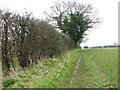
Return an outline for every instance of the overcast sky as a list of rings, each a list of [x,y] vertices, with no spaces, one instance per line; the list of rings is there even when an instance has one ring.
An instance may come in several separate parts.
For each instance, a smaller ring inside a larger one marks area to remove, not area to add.
[[[93,4],[94,9],[98,9],[99,10],[98,15],[101,18],[102,22],[100,25],[100,26],[90,30],[91,31],[87,37],[89,40],[87,42],[80,44],[83,46],[88,45],[86,46],[91,46],[108,45],[112,45],[115,43],[113,42],[118,42],[118,1],[120,0],[0,0],[0,9],[5,10],[7,10],[8,9],[9,11],[21,13],[25,10],[24,9],[25,7],[28,12],[33,12],[33,13],[35,17],[41,19],[46,17],[44,16],[43,12],[50,9],[48,8],[53,5],[54,5],[54,2],[61,1],[76,1],[82,3]]]

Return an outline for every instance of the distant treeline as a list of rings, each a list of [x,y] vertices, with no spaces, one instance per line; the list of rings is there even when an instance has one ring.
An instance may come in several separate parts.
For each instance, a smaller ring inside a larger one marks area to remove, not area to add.
[[[57,31],[56,31],[55,27],[48,23],[47,21],[36,19],[33,15],[26,12],[24,15],[15,14],[8,12],[2,12],[2,33],[1,31],[2,39],[2,61],[3,71],[6,75],[12,70],[16,70],[16,66],[17,67],[25,68],[42,61],[48,60],[46,59],[56,57],[58,56],[63,52],[70,49],[74,48],[75,45],[74,44],[70,37],[61,33]]]
[[[120,47],[120,44],[119,46],[115,45],[108,45],[104,46],[99,46],[91,47],[85,46],[82,48],[113,48]]]

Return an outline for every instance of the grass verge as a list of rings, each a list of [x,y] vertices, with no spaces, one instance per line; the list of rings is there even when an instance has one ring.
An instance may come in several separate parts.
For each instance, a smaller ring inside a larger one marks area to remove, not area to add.
[[[40,64],[33,67],[31,67],[26,70],[20,71],[21,72],[16,72],[12,73],[9,77],[8,75],[9,78],[6,77],[6,80],[4,76],[4,81],[2,85],[3,85],[4,88],[65,88],[68,83],[69,83],[70,79],[72,76],[72,74],[74,70],[74,68],[78,59],[79,59],[80,54],[80,50],[72,50],[70,51],[63,56],[59,58],[47,61],[45,64],[45,62],[41,63]]]

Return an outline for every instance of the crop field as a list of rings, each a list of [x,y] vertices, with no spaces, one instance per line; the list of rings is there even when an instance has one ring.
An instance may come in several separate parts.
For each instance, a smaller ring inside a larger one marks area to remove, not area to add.
[[[73,82],[73,87],[83,88],[87,87],[85,88],[117,88],[118,86],[118,49],[87,49],[82,51],[83,55],[81,60],[80,63],[77,73],[76,77],[75,75],[75,80],[73,81],[74,83]]]
[[[117,88],[118,86],[118,49],[84,49],[80,50],[78,49],[76,50],[72,50],[70,51],[58,58],[41,63],[40,64],[29,68],[25,70],[17,71],[16,71],[9,76],[7,77],[3,77],[3,87],[14,88],[70,88],[68,87],[75,88]],[[76,72],[76,75],[74,75],[74,72]],[[80,60],[80,62],[77,61]]]

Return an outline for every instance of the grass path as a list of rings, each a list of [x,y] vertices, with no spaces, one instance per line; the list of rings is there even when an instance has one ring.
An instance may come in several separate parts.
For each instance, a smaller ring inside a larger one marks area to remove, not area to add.
[[[76,75],[77,69],[78,69],[81,58],[81,55],[77,63],[74,71],[73,74],[74,75],[70,81],[70,86],[68,87],[72,88],[73,84],[74,79],[75,80],[74,76]]]
[[[118,74],[117,62],[118,64],[117,59],[118,59],[117,54],[117,49],[89,49],[87,50],[83,50],[81,51],[83,54],[80,61],[78,65],[80,65],[75,67],[78,67],[76,73],[76,75],[73,75],[73,77],[74,79],[71,78],[72,82],[72,86],[70,82],[68,86],[71,86],[73,88],[117,88],[118,86],[118,76],[117,72]]]

